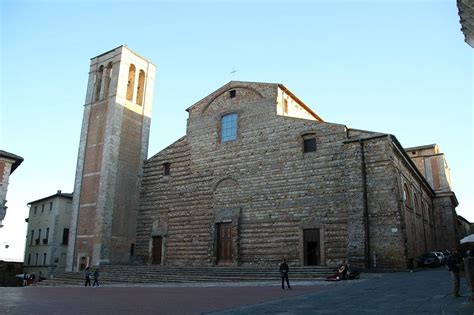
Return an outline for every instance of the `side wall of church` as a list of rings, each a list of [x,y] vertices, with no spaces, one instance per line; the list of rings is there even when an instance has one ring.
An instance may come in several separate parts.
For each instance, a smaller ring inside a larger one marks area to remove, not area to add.
[[[395,170],[398,183],[397,187],[399,191],[399,207],[403,216],[405,235],[407,267],[416,266],[417,259],[426,252],[435,250],[436,245],[433,201],[434,193],[429,187],[429,185],[416,170],[416,166],[409,162],[395,144],[392,151],[392,157],[395,163]]]

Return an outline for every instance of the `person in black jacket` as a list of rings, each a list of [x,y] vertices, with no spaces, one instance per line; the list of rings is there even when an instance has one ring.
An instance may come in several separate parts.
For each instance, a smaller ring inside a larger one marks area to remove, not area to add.
[[[99,286],[99,268],[96,268],[93,275],[94,278],[93,287],[97,286],[98,288]]]
[[[286,262],[286,259],[284,258],[282,263],[280,265],[279,269],[281,277],[282,283],[282,289],[284,289],[284,281],[286,278],[286,281],[288,289],[291,289],[289,282],[288,276],[289,268]]]
[[[448,259],[447,263],[447,267],[448,271],[450,271],[452,279],[452,292],[454,297],[460,297],[459,290],[460,292],[460,271],[458,266],[461,262],[461,257],[457,250],[455,249],[452,253]]]
[[[88,287],[86,286],[91,286],[91,279],[90,281],[91,276],[90,267],[87,267],[85,270],[85,286]]]

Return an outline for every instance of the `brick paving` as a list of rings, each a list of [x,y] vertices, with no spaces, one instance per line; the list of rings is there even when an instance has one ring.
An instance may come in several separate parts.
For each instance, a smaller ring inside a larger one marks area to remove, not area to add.
[[[192,314],[368,314],[474,314],[474,303],[467,303],[467,289],[465,279],[461,280],[461,292],[464,296],[460,298],[450,297],[450,274],[441,267],[412,273],[363,274],[361,280],[332,283],[324,282],[293,282],[293,290],[281,290],[278,279],[273,283],[268,282],[227,284],[208,283],[188,284],[173,284],[104,286],[99,288],[85,288],[80,285],[71,287],[46,287],[0,288],[0,314]]]

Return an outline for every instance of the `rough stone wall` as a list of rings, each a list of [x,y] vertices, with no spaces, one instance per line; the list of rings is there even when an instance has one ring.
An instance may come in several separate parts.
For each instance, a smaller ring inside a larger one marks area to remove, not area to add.
[[[351,181],[351,196],[348,205],[349,212],[348,217],[348,228],[350,232],[348,240],[348,257],[352,265],[382,268],[404,268],[406,264],[404,229],[402,214],[399,207],[399,198],[400,194],[397,181],[397,174],[395,166],[391,138],[387,135],[366,132],[350,129],[349,134],[349,139],[346,143],[346,153],[344,157],[347,167],[347,174],[344,179],[346,182]],[[366,196],[364,202],[364,192]]]
[[[435,229],[433,198],[435,197],[434,191],[430,187],[428,183],[416,170],[416,166],[410,162],[410,161],[395,144],[392,151],[392,157],[395,162],[395,171],[397,175],[399,194],[399,206],[403,215],[407,252],[406,251],[407,267],[412,259],[416,267],[417,258],[425,253],[436,249],[436,242],[434,233]],[[407,203],[403,197],[403,190],[405,183],[408,188],[409,198]]]
[[[360,131],[349,135],[346,126],[277,115],[278,85],[231,82],[189,108],[187,135],[145,162],[141,193],[137,232],[137,257],[141,263],[151,263],[152,236],[163,236],[163,263],[173,265],[212,265],[216,263],[216,228],[218,223],[228,222],[232,224],[233,265],[276,265],[284,256],[294,265],[304,265],[303,242],[303,229],[320,229],[320,264],[335,265],[348,258],[354,265],[363,266],[366,258],[365,241],[362,170],[360,143],[347,140],[377,136],[381,134]],[[398,171],[401,157],[394,157],[391,138],[387,136],[364,142],[366,165],[366,180],[371,252],[376,254],[375,265],[385,268],[404,268],[406,263],[403,213],[400,204],[400,172],[407,172],[410,178],[410,169],[404,166]],[[219,131],[221,116],[235,112],[238,116],[237,140],[221,143]],[[317,152],[303,152],[303,135],[315,134]],[[171,163],[171,175],[163,175],[163,163]],[[236,90],[235,98],[229,98],[229,90]]]
[[[439,250],[453,249],[459,246],[459,241],[457,235],[457,215],[454,209],[453,204],[453,193],[445,193],[443,194],[438,194],[433,203],[435,215],[437,244],[436,248]]]

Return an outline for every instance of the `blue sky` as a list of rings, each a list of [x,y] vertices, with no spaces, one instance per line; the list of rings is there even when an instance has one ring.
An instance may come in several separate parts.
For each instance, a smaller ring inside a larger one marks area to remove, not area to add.
[[[473,50],[463,40],[455,0],[350,1],[110,1],[20,1],[3,0],[1,4],[1,75],[0,148],[24,157],[25,161],[11,176],[8,194],[8,210],[4,228],[0,229],[0,258],[22,259],[26,234],[27,203],[62,190],[72,193],[90,58],[123,44],[128,46],[157,65],[157,73],[149,149],[150,157],[185,134],[186,118],[185,109],[230,80],[273,82],[283,83],[325,120],[355,128],[394,134],[404,147],[438,143],[450,166],[454,190],[460,203],[457,213],[474,222],[472,187],[473,169]]]

